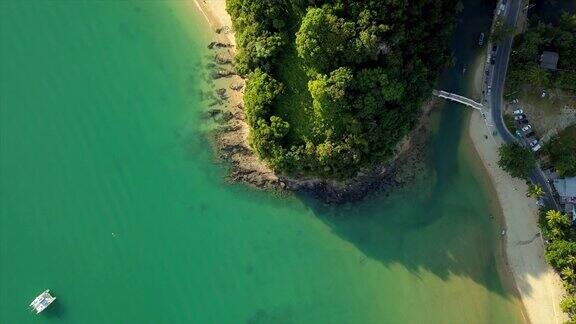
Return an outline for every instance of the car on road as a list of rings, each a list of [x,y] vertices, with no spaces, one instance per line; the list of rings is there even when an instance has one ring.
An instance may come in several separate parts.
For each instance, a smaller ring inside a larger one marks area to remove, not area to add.
[[[514,116],[514,119],[518,121],[526,118],[526,115],[522,114],[520,115],[518,115]]]
[[[526,132],[532,129],[531,125],[527,124],[529,125],[524,125],[526,126],[522,127],[522,131]]]
[[[491,85],[488,85],[487,90],[487,94],[490,94],[491,92]]]
[[[513,113],[515,115],[520,115],[524,113],[522,109],[516,109],[518,110],[514,110]]]

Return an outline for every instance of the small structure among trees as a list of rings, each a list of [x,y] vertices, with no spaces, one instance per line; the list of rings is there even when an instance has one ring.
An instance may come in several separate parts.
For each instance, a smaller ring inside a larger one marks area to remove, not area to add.
[[[558,179],[554,180],[554,186],[558,193],[560,198],[560,202],[564,207],[565,212],[571,215],[572,221],[576,220],[576,177],[572,177],[570,178]]]
[[[552,70],[556,70],[559,58],[559,54],[555,52],[547,51],[543,51],[543,52],[540,57],[540,67],[545,69]]]

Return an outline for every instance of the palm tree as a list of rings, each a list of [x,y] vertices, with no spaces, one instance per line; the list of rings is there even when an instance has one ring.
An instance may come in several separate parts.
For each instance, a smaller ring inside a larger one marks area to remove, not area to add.
[[[576,256],[574,255],[568,255],[566,258],[566,263],[572,267],[576,267]]]
[[[551,229],[556,228],[563,229],[570,226],[570,220],[567,215],[566,215],[559,211],[554,210],[550,210],[546,212],[546,216],[545,216],[548,224]]]
[[[528,189],[528,195],[535,198],[538,198],[544,195],[544,192],[542,187],[536,184],[533,185],[531,184]]]
[[[574,291],[575,287],[573,284],[573,283],[568,282],[564,280],[562,282],[565,290],[568,294],[572,294],[576,291]]]
[[[563,311],[572,314],[576,311],[576,299],[574,296],[570,295],[565,295],[567,296],[564,296],[560,303],[560,306]]]
[[[564,232],[560,229],[557,227],[551,227],[550,231],[549,231],[551,239],[560,239],[564,237]]]
[[[562,278],[567,281],[569,282],[573,282],[576,278],[576,274],[572,268],[566,267],[562,269],[561,274]]]

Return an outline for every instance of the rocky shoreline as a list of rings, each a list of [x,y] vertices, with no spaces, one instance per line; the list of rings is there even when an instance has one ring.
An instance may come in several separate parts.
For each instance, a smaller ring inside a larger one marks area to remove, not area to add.
[[[437,99],[432,99],[424,105],[417,126],[406,139],[397,146],[395,157],[385,163],[359,173],[353,178],[343,182],[314,178],[289,177],[275,172],[269,168],[254,153],[248,145],[249,128],[244,118],[242,95],[245,81],[235,73],[232,63],[234,45],[223,39],[212,42],[207,46],[214,54],[210,78],[220,85],[214,91],[203,96],[211,108],[205,114],[205,119],[211,119],[218,124],[212,135],[212,141],[217,160],[228,165],[229,169],[227,177],[229,181],[245,183],[259,189],[279,191],[303,192],[325,203],[336,204],[358,201],[373,192],[397,188],[410,182],[425,172],[424,155],[429,138],[428,117],[433,108],[437,106]],[[226,30],[219,29],[215,31],[217,35],[227,34]]]

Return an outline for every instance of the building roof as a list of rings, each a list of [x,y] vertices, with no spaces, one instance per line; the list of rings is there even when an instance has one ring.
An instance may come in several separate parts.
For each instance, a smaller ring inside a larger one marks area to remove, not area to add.
[[[540,59],[540,65],[542,68],[554,70],[557,68],[557,64],[559,59],[559,54],[555,52],[545,51],[541,54]]]
[[[554,186],[558,192],[561,197],[576,197],[576,177],[571,177],[573,178],[558,179],[554,180]]]

